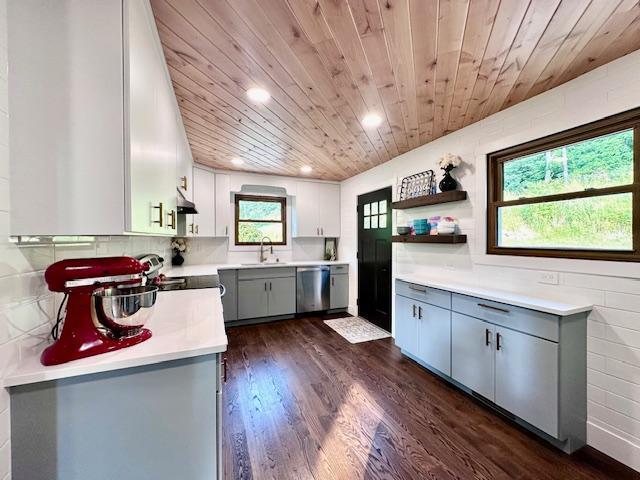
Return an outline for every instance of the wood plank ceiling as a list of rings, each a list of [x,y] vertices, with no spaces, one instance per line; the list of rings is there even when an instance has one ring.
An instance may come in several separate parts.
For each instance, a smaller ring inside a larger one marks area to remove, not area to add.
[[[309,177],[340,181],[574,78],[640,47],[640,0],[151,0],[164,50],[195,160],[212,167],[299,176],[302,165],[312,167]],[[252,87],[265,88],[272,96],[265,104],[251,102],[245,92]],[[360,122],[367,113],[379,113],[383,121],[377,129],[365,129]],[[240,167],[230,162],[235,156],[245,161]]]

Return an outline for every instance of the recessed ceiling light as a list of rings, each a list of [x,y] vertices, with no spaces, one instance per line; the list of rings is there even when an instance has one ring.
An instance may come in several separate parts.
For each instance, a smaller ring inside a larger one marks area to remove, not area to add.
[[[235,157],[231,159],[231,161],[234,165],[238,166],[243,164],[244,162],[243,158]]]
[[[305,165],[300,168],[300,171],[303,173],[310,173],[312,171],[312,167],[308,166]]]
[[[271,97],[270,93],[266,90],[258,87],[254,87],[247,90],[247,95],[250,100],[260,103],[264,103],[268,101]]]
[[[376,113],[367,113],[362,119],[362,125],[366,128],[376,128],[381,124],[383,120],[381,116]]]

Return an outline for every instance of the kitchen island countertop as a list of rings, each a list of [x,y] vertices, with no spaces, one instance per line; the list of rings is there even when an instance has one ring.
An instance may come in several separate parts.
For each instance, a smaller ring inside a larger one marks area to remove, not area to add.
[[[257,263],[235,264],[231,263],[225,264],[212,264],[190,265],[176,267],[168,266],[161,271],[168,276],[186,276],[209,275],[217,274],[221,270],[235,270],[244,269],[267,268],[286,267],[293,268],[297,267],[330,265],[348,265],[348,261],[325,261],[320,260],[316,261],[296,261],[272,263]]]

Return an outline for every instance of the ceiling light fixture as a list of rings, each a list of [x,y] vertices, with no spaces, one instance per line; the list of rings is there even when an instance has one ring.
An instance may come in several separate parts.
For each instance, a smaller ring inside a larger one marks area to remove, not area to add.
[[[300,169],[301,172],[307,174],[305,173],[310,173],[312,171],[312,167],[308,166],[304,165],[306,166],[302,166]]]
[[[254,87],[247,90],[247,95],[249,99],[255,102],[260,103],[264,103],[268,101],[271,97],[270,93],[266,90],[258,87]]]
[[[368,113],[363,117],[361,122],[364,127],[373,129],[379,127],[383,120],[382,117],[376,113]]]
[[[234,165],[239,166],[243,164],[244,162],[244,160],[238,157],[235,157],[231,159],[231,161]]]

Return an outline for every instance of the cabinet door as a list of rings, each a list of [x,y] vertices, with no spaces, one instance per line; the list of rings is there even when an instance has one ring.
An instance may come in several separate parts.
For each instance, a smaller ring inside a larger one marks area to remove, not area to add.
[[[317,199],[319,211],[319,217],[320,235],[323,237],[340,237],[340,186],[335,184],[318,184],[318,195]]]
[[[205,237],[213,237],[216,235],[215,226],[215,184],[214,173],[200,168],[193,168],[193,175],[194,201],[198,212],[194,217],[196,236]]]
[[[252,280],[238,280],[238,319],[242,319],[262,317],[268,316],[268,280],[260,279]]]
[[[283,278],[274,278],[267,280],[269,289],[269,305],[268,312],[269,316],[284,315],[295,313],[296,307],[296,277],[285,277]]]
[[[293,237],[320,237],[319,211],[319,204],[322,200],[318,198],[318,184],[311,182],[298,182],[295,203],[295,227],[293,230]]]
[[[184,132],[179,111],[176,115],[177,120],[176,122],[179,127],[178,145],[177,154],[177,187],[187,200],[193,200],[194,191],[193,174],[193,162],[190,147],[185,133]]]
[[[233,321],[238,319],[237,282],[237,270],[219,270],[220,283],[225,286],[225,294],[222,298],[223,310],[223,316],[225,322]]]
[[[495,373],[496,377],[495,396],[495,403],[552,436],[557,437],[558,429],[558,344],[526,334],[503,328],[496,327]]]
[[[232,225],[231,227],[232,211],[232,206],[230,186],[230,179],[228,175],[224,174],[215,174],[215,235],[219,237],[227,237],[231,235]]]
[[[405,297],[400,296],[396,296],[395,309],[395,343],[400,349],[414,356],[418,356],[418,330],[417,307],[417,302]]]
[[[495,330],[493,325],[475,318],[452,312],[452,331],[451,335],[452,353],[451,377],[458,382],[490,400],[494,401],[494,354]]]
[[[349,295],[349,278],[348,274],[334,274],[330,276],[330,309],[346,308],[348,307]]]
[[[451,375],[451,311],[443,308],[420,302],[416,302],[418,310],[417,314],[418,318],[419,344],[419,358],[432,367],[447,375]]]

